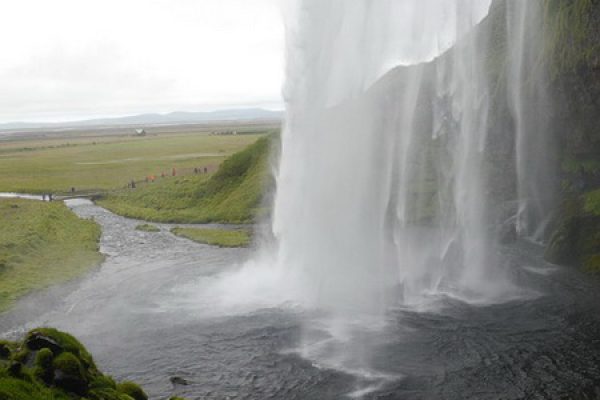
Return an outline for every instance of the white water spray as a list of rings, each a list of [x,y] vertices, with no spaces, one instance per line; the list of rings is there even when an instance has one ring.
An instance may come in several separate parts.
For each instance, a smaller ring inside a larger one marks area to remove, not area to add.
[[[514,140],[515,190],[520,196],[517,229],[531,233],[543,223],[541,215],[549,208],[539,201],[548,195],[542,191],[545,161],[533,153],[549,146],[530,132],[546,104],[525,107],[528,100],[541,98],[543,75],[534,70],[536,49],[541,47],[540,4],[494,2],[496,17],[487,17],[490,1],[330,1],[306,0],[295,2],[288,30],[288,61],[286,90],[287,118],[284,132],[273,228],[279,244],[273,258],[276,269],[294,283],[302,302],[339,316],[361,313],[382,315],[390,306],[422,301],[423,296],[442,294],[473,302],[502,301],[513,297],[517,290],[504,273],[496,248],[498,237],[492,226],[498,217],[498,201],[491,199],[494,149],[488,145],[501,134]],[[509,110],[515,123],[508,133],[499,131],[496,115],[501,107]],[[498,32],[499,27],[508,30],[508,35]],[[511,77],[504,87],[499,81]],[[405,64],[390,71],[390,65]],[[493,60],[500,53],[503,60]]]
[[[303,301],[336,314],[381,313],[394,301],[437,291],[480,291],[486,282],[486,267],[490,264],[483,214],[485,210],[480,163],[486,122],[487,88],[481,65],[473,62],[477,48],[466,35],[487,12],[488,2],[410,1],[355,2],[331,1],[301,1],[295,13],[298,22],[288,30],[287,125],[283,136],[282,153],[274,220],[274,230],[279,242],[276,264],[289,272],[303,294]],[[426,62],[455,42],[458,37],[465,43],[442,61],[433,75],[431,66],[426,64],[408,67],[375,83],[391,64]],[[449,131],[442,120],[424,121],[432,116],[428,103],[436,99],[447,111],[438,118],[451,117],[457,130]],[[418,226],[419,215],[436,210],[436,228]],[[444,154],[436,154],[429,144],[434,133],[444,143]],[[432,168],[436,157],[445,158],[443,168]]]
[[[541,143],[529,133],[535,116],[527,114],[525,97],[537,92],[524,82],[534,61],[528,51],[540,45],[539,20],[536,7],[493,2],[494,18],[487,16],[491,1],[469,0],[355,0],[298,0],[289,8],[287,82],[284,91],[287,109],[273,221],[276,245],[219,286],[230,302],[261,304],[290,302],[318,312],[321,318],[308,324],[301,354],[321,365],[343,369],[359,375],[368,369],[370,348],[377,345],[369,332],[384,325],[386,312],[393,308],[428,304],[434,299],[451,297],[474,303],[502,302],[523,294],[505,275],[502,257],[497,254],[498,235],[494,228],[500,204],[494,197],[498,176],[512,176],[514,191],[521,195],[518,217],[519,229],[535,230],[543,206],[534,207],[541,192],[529,184],[542,174],[527,167],[533,147]],[[494,168],[494,149],[488,144],[506,141],[517,144],[506,158],[510,169]],[[513,116],[514,127],[499,126],[499,109]],[[519,28],[508,36],[497,29],[512,29],[515,23]],[[508,75],[511,83],[501,84]]]

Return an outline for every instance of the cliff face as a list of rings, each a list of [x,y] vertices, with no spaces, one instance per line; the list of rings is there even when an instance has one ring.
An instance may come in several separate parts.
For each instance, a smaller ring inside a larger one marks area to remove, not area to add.
[[[561,203],[558,208],[546,254],[548,261],[562,264],[580,266],[593,271],[600,271],[600,1],[551,2],[555,14],[549,16],[550,22],[554,23],[555,32],[549,47],[552,51],[549,56],[553,66],[553,75],[550,83],[555,102],[553,119],[554,131],[558,145],[558,154],[560,187],[559,191]]]
[[[513,241],[518,235],[531,236],[547,244],[546,258],[551,262],[600,270],[600,0],[531,0],[528,18],[538,18],[534,23],[526,19],[525,25],[516,26],[517,2],[497,0],[492,4],[490,13],[473,31],[453,48],[431,62],[411,67],[398,67],[379,80],[371,90],[371,106],[383,110],[402,107],[401,94],[411,89],[411,83],[415,76],[422,76],[414,116],[414,129],[424,133],[418,140],[418,154],[412,156],[420,175],[413,178],[423,180],[414,186],[414,218],[416,223],[435,223],[446,200],[438,177],[445,173],[445,152],[460,130],[452,124],[460,123],[452,115],[452,101],[446,98],[453,95],[440,90],[441,77],[452,73],[457,52],[469,43],[477,50],[470,56],[484,69],[486,113],[482,166],[487,207],[486,218],[494,239],[501,242]],[[382,125],[395,124],[402,130],[401,125],[384,111],[381,115]],[[524,213],[530,224],[519,227],[519,213]],[[520,71],[510,64],[518,52]],[[523,197],[529,201],[528,210],[523,211]]]

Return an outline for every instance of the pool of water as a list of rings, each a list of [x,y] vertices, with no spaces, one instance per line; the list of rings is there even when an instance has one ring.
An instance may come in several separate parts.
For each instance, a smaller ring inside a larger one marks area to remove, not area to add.
[[[15,337],[36,326],[50,325],[73,333],[90,349],[101,369],[119,379],[129,379],[141,383],[154,400],[180,394],[190,399],[339,399],[352,397],[370,399],[556,399],[578,395],[590,399],[600,385],[600,286],[596,279],[572,269],[551,266],[542,260],[540,248],[525,241],[501,250],[508,256],[512,278],[533,295],[499,304],[474,305],[441,296],[431,300],[435,307],[391,309],[383,325],[375,326],[357,316],[353,328],[342,335],[332,331],[321,315],[290,305],[232,310],[219,308],[209,289],[223,273],[237,270],[250,255],[250,249],[222,249],[191,242],[168,233],[169,225],[158,224],[162,232],[150,233],[134,230],[140,222],[117,216],[83,199],[67,202],[79,216],[95,219],[104,228],[100,248],[108,257],[101,267],[75,282],[23,299],[14,310],[0,318],[0,336]],[[170,383],[173,377],[183,378],[187,385]]]

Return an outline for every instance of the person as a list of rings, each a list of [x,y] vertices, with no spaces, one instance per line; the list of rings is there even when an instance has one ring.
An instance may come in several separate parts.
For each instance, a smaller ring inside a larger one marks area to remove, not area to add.
[[[198,169],[196,166],[194,169],[194,174],[198,174]]]
[[[53,200],[53,196],[52,193],[49,193],[48,196],[49,201],[51,202]]]
[[[72,187],[71,189],[71,193],[74,193],[75,191],[75,187]]]
[[[46,201],[46,194],[44,194],[46,193],[42,194],[42,201]]]
[[[206,174],[208,172],[208,168],[206,167],[204,167],[204,173]]]
[[[136,185],[134,180],[132,178],[131,183],[131,188],[134,189],[136,188]]]

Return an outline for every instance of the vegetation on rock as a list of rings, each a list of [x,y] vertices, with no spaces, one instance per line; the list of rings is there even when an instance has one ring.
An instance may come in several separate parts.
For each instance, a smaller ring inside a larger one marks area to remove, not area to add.
[[[209,228],[188,228],[176,227],[170,230],[174,234],[200,243],[222,247],[245,247],[250,244],[251,236],[249,232],[244,229],[233,230]]]
[[[5,400],[146,400],[149,398],[141,387],[131,382],[116,383],[111,377],[103,374],[98,370],[90,354],[80,342],[69,334],[50,328],[38,328],[29,332],[20,343],[2,342],[0,346],[4,351],[0,352],[0,399]]]
[[[597,127],[600,122],[600,104],[597,100],[600,90],[600,3],[592,0],[553,0],[546,3],[546,20],[549,63],[554,66],[553,90],[561,108],[556,108],[555,122],[559,145],[558,157],[560,161],[561,201],[554,223],[554,229],[546,251],[546,258],[551,262],[582,267],[592,272],[600,272],[600,132]]]
[[[544,33],[546,38],[545,58],[550,68],[553,78],[559,78],[561,74],[573,70],[582,64],[588,63],[600,50],[600,45],[594,38],[592,29],[594,22],[592,16],[594,0],[550,0],[544,2],[545,22],[546,29]]]
[[[126,381],[117,385],[117,390],[120,392],[128,395],[135,400],[146,400],[149,398],[139,385],[133,382]]]
[[[561,214],[557,219],[555,228],[546,250],[545,256],[548,261],[559,264],[566,265],[582,266],[591,272],[600,272],[600,215],[594,213],[596,209],[588,207],[586,196],[582,195],[565,200],[561,208]]]
[[[146,232],[160,232],[160,228],[157,227],[157,226],[150,224],[139,224],[141,225],[137,225],[135,229],[139,231]]]

